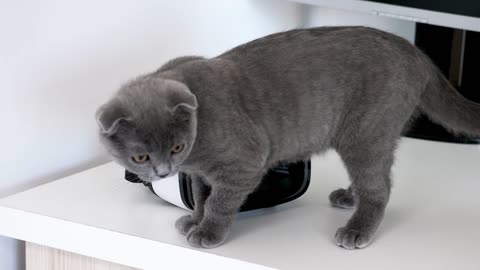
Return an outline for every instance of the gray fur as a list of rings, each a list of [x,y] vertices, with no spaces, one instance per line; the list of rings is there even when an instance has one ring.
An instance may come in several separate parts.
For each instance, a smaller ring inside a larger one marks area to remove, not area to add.
[[[337,190],[331,193],[330,200],[333,206],[356,209],[348,223],[337,231],[335,238],[338,245],[348,249],[361,248],[368,244],[381,221],[390,195],[390,172],[394,159],[394,152],[402,132],[418,108],[454,132],[465,134],[480,134],[480,106],[468,101],[458,94],[426,56],[402,38],[373,29],[361,27],[325,27],[290,31],[271,35],[235,48],[215,58],[183,57],[171,61],[155,72],[139,77],[125,85],[112,100],[101,108],[97,114],[101,129],[102,141],[118,162],[145,180],[158,179],[158,172],[172,174],[180,170],[193,176],[195,207],[193,214],[179,219],[175,227],[187,237],[188,242],[195,247],[212,248],[224,242],[237,212],[247,196],[257,187],[265,172],[277,163],[304,160],[333,147],[342,157],[352,182],[350,188]],[[147,152],[152,158],[146,165],[132,164],[130,156]],[[186,144],[186,149],[180,154],[171,155],[171,147],[180,142]]]

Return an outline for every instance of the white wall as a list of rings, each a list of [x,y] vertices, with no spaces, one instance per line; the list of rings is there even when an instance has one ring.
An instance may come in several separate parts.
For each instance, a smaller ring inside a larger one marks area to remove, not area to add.
[[[0,160],[2,176],[0,180],[0,197],[103,163],[109,159],[98,143],[96,136],[96,126],[93,116],[95,109],[111,95],[123,81],[135,75],[153,70],[167,60],[176,56],[191,54],[213,56],[234,46],[263,35],[296,27],[303,23],[307,26],[332,25],[367,25],[393,32],[412,40],[415,29],[414,24],[370,15],[324,8],[310,7],[303,9],[298,5],[279,0],[238,0],[234,1],[216,0],[178,0],[174,1],[158,0],[101,0],[68,1],[54,0],[19,0],[2,3],[0,10],[0,96],[2,103],[0,110],[2,118],[0,137]],[[0,238],[0,270],[22,269],[22,245],[14,240]]]
[[[198,54],[211,57],[234,46],[269,33],[297,27],[301,22],[301,8],[296,4],[275,0],[238,0],[234,1],[216,0],[178,0],[174,1],[158,0],[139,1],[129,0],[85,0],[81,1],[41,0],[3,1],[0,8],[0,96],[1,100],[0,113],[2,117],[0,137],[1,160],[0,197],[88,168],[106,161],[108,157],[97,142],[94,110],[111,95],[122,82],[138,74],[154,70],[168,59],[185,54]],[[15,241],[0,237],[0,270],[22,269],[21,245]]]

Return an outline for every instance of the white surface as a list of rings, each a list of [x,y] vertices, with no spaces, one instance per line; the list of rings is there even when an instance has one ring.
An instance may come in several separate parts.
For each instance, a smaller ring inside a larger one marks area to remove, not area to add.
[[[30,213],[26,214],[17,210],[2,207],[0,211],[2,216],[8,218],[5,222],[0,225],[4,234],[11,236],[21,235],[20,239],[50,246],[56,248],[74,252],[81,254],[146,270],[171,269],[236,269],[240,270],[249,269],[267,270],[271,268],[197,251],[146,239],[81,224]]]
[[[393,194],[384,220],[371,246],[363,250],[347,251],[336,246],[333,242],[333,236],[337,228],[344,225],[353,211],[331,208],[327,198],[330,191],[348,185],[347,175],[338,156],[333,151],[313,160],[313,171],[311,185],[305,195],[293,202],[281,206],[241,214],[237,221],[227,242],[216,249],[195,251],[188,246],[185,239],[175,231],[173,224],[177,218],[188,212],[162,201],[140,184],[133,184],[123,180],[123,169],[112,163],[0,200],[0,219],[8,221],[0,223],[1,234],[133,266],[154,269],[169,266],[181,256],[179,263],[192,264],[200,262],[201,268],[224,268],[229,265],[250,270],[251,265],[243,267],[238,260],[281,269],[432,269],[480,269],[479,249],[480,235],[480,197],[478,193],[480,186],[480,146],[439,143],[404,138],[399,149],[393,175],[394,183]],[[211,254],[221,255],[228,258],[222,258]]]
[[[154,70],[168,59],[186,54],[197,54],[211,56],[247,41],[271,33],[297,27],[301,20],[299,5],[291,2],[272,0],[238,0],[234,1],[214,0],[141,0],[93,0],[71,1],[45,0],[21,0],[17,1],[2,1],[0,5],[0,90],[2,125],[0,136],[0,148],[4,154],[0,158],[2,176],[0,180],[0,197],[94,166],[108,160],[98,143],[94,118],[95,109],[125,81],[138,74]],[[0,237],[0,270],[22,269],[17,263],[16,248],[18,243]]]
[[[392,5],[360,0],[337,0],[333,1],[329,0],[292,0],[294,1],[309,4],[343,9],[371,14],[379,15],[386,18],[393,17],[406,19],[409,21],[420,21],[431,24],[475,31],[480,31],[480,18],[476,18],[472,17],[432,11],[414,8]]]

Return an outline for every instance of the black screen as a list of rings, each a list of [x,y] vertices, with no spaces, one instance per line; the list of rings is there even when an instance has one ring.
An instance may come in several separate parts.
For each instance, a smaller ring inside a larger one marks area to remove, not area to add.
[[[480,17],[480,0],[416,0],[368,0],[371,2],[375,2],[395,5],[416,8],[454,14],[469,16],[474,17]]]

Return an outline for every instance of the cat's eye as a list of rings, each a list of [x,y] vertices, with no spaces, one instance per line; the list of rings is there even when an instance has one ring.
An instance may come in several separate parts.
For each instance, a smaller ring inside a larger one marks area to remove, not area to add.
[[[132,156],[132,160],[136,163],[143,163],[149,160],[150,159],[148,154],[139,154]]]
[[[179,153],[184,150],[185,146],[184,144],[178,144],[180,145],[176,145],[172,148],[171,152],[175,154],[178,153]]]

